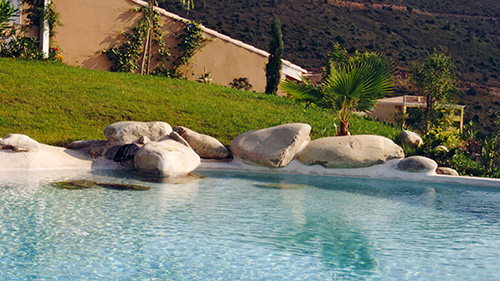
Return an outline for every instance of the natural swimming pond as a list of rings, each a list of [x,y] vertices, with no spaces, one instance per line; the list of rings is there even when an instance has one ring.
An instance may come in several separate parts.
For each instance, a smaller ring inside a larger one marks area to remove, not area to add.
[[[498,280],[500,264],[500,189],[380,180],[314,176],[224,172],[201,172],[206,177],[185,179],[174,182],[144,178],[132,172],[44,171],[45,172],[0,172],[0,280],[316,280]],[[70,179],[87,179],[99,182],[136,184],[152,188],[148,190],[118,190],[100,187],[72,190],[62,189],[50,183]]]

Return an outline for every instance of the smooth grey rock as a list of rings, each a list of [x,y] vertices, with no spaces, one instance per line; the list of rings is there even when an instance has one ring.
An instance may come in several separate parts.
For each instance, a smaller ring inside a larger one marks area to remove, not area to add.
[[[246,163],[278,168],[286,166],[306,143],[310,141],[309,133],[311,129],[310,125],[301,123],[292,123],[264,129],[248,132],[238,136],[230,143],[230,149],[234,156]]]
[[[454,169],[447,167],[438,167],[436,170],[436,172],[437,174],[453,176],[459,176],[458,172]]]
[[[152,141],[156,141],[169,134],[172,132],[172,128],[168,123],[162,122],[145,122],[126,121],[115,123],[109,126],[104,130],[104,134],[107,139],[110,143],[117,144],[126,144],[130,143],[139,142],[142,137],[146,137]]]
[[[107,141],[101,140],[84,140],[80,141],[74,141],[70,143],[66,146],[68,149],[77,150],[85,149],[91,146],[92,145],[105,143]]]
[[[353,136],[342,136],[321,138],[310,142],[297,157],[300,162],[307,165],[313,165],[318,164],[328,168],[354,168],[367,167],[376,164],[381,164],[391,159],[404,157],[403,149],[397,145],[391,140],[384,137],[373,135],[355,135]]]
[[[436,150],[438,151],[449,152],[448,148],[446,146],[442,145],[439,145],[435,147],[435,151]]]
[[[182,138],[186,140],[193,149],[201,158],[216,159],[223,159],[229,157],[229,151],[221,142],[214,138],[210,136],[203,134],[198,133],[185,127],[179,126],[174,126],[173,131],[178,133]]]
[[[159,142],[152,142],[146,144],[135,153],[134,161],[136,169],[141,173],[155,174],[162,177],[170,177],[183,176],[187,175],[198,167],[201,162],[200,158],[192,149],[181,144],[174,140],[169,139]]]
[[[92,143],[86,150],[87,150],[88,155],[92,157],[93,158],[98,158],[104,156],[106,151],[113,145],[108,142],[109,141],[100,140],[100,141]]]
[[[13,151],[20,152],[37,152],[40,148],[40,144],[36,141],[25,135],[21,134],[10,134],[8,135],[2,139],[0,139],[0,147],[4,149],[12,149]]]
[[[396,166],[396,169],[407,172],[417,172],[421,173],[434,172],[438,167],[437,163],[433,160],[429,158],[421,156],[413,156],[400,160]]]
[[[423,140],[422,139],[419,135],[413,132],[407,130],[403,130],[398,136],[402,143],[410,146],[419,147],[423,144]]]
[[[192,149],[192,148],[189,143],[176,132],[174,131],[172,131],[168,136],[168,138],[178,142],[179,143],[187,147]]]
[[[78,150],[88,155],[93,158],[98,158],[105,155],[105,152],[113,145],[109,143],[105,140],[84,140],[82,141],[76,141],[72,142],[66,146],[69,149],[74,150]]]

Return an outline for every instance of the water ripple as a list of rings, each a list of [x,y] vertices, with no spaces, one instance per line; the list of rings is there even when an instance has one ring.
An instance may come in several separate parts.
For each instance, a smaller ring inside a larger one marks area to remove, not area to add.
[[[340,178],[247,174],[237,178],[231,173],[212,173],[207,177],[185,182],[151,181],[123,172],[66,172],[31,174],[28,180],[20,174],[0,177],[0,280],[145,280],[383,280],[494,280],[500,264],[499,193],[494,190],[398,182],[356,180]],[[88,179],[96,181],[148,185],[151,190],[140,192],[102,189],[64,190],[51,186],[51,182],[68,179]],[[276,188],[261,187],[267,182]]]

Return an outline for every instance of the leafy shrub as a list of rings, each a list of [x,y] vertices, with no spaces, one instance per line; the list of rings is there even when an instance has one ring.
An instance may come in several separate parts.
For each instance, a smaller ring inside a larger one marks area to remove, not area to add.
[[[205,72],[199,76],[196,81],[202,83],[207,84],[211,84],[213,83],[213,79],[211,77],[211,72]]]
[[[39,48],[39,43],[37,38],[33,38],[22,36],[11,36],[6,39],[2,41],[0,39],[0,57],[8,57],[28,59],[44,59],[43,52]]]
[[[473,139],[468,139],[464,141],[463,145],[454,150],[454,154],[449,160],[449,164],[461,174],[463,175],[476,176],[491,177],[500,178],[500,146],[498,137],[493,137],[489,138],[484,138],[479,140]]]
[[[497,137],[477,139],[477,133],[471,130],[467,130],[461,135],[452,131],[444,131],[440,128],[431,130],[428,134],[423,136],[424,143],[420,148],[403,147],[407,156],[414,155],[421,155],[435,160],[439,166],[454,168],[460,175],[467,176],[475,176],[500,178],[500,139]],[[436,149],[439,145],[444,145],[449,150]],[[472,123],[469,127],[473,127]]]
[[[446,131],[440,128],[435,128],[430,131],[422,137],[424,144],[415,151],[416,154],[428,157],[434,159],[441,167],[447,164],[446,162],[453,154],[454,149],[460,145],[460,139],[456,132],[452,131]],[[448,151],[436,147],[442,146],[447,147]]]

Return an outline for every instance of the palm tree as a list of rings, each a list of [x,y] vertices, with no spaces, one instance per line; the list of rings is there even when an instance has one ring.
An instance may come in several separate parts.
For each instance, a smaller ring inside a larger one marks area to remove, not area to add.
[[[345,63],[333,64],[328,75],[320,85],[316,86],[312,85],[307,79],[303,79],[301,84],[290,81],[283,83],[282,89],[288,93],[288,96],[294,99],[307,102],[307,106],[311,104],[326,108],[331,108],[338,111],[338,116],[340,123],[340,129],[336,131],[338,135],[349,135],[349,121],[353,111],[360,111],[364,112],[368,111],[375,105],[377,100],[393,90],[394,86],[393,74],[394,70],[392,62],[384,56],[376,53],[364,53],[348,59]]]
[[[393,72],[393,67],[391,62],[386,58],[380,55],[373,53],[369,53],[359,58],[351,59],[346,65],[333,67],[330,74],[325,81],[325,90],[326,98],[330,98],[335,102],[336,106],[339,110],[338,117],[340,121],[340,129],[337,135],[349,135],[349,122],[352,111],[366,112],[375,106],[376,102],[386,94],[392,91],[394,87]]]

